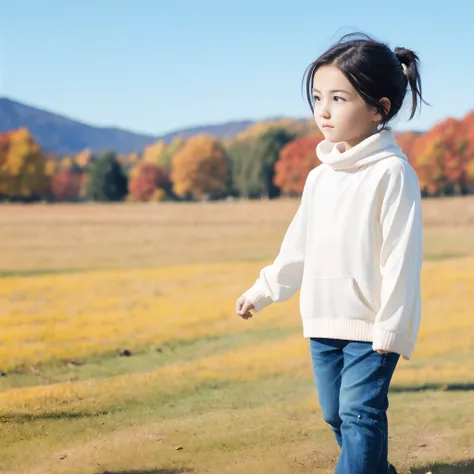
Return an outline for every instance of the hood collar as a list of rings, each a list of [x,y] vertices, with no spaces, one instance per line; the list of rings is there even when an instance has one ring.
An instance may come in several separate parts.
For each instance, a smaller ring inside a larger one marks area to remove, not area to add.
[[[344,142],[331,142],[325,139],[317,145],[316,150],[317,156],[321,162],[327,164],[336,170],[347,171],[354,170],[362,166],[376,162],[391,156],[396,155],[406,159],[400,147],[396,142],[391,129],[384,129],[368,137],[353,147],[346,151]]]

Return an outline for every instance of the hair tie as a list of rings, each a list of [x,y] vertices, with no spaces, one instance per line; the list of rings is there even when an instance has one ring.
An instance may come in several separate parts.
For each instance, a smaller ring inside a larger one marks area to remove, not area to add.
[[[401,64],[403,71],[404,74],[407,75],[408,68],[407,68],[406,64],[402,63]]]

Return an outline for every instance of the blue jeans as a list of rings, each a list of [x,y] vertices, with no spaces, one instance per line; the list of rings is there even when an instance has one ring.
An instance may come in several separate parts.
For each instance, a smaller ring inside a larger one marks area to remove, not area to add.
[[[396,353],[380,354],[372,350],[372,343],[323,338],[310,338],[310,348],[313,370],[318,397],[324,420],[331,426],[337,442],[342,450],[334,474],[385,474],[389,473],[388,452],[388,426],[386,412],[388,408],[388,393],[389,385],[400,355]]]

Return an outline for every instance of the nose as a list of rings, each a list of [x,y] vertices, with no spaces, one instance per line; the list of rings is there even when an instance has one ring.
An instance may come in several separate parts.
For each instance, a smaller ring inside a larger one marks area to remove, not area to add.
[[[330,118],[330,113],[327,105],[325,102],[321,102],[319,110],[319,116],[326,119]]]

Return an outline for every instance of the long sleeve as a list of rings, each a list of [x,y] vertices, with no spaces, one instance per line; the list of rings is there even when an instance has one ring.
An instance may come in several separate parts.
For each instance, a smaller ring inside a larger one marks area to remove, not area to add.
[[[422,237],[422,217],[420,187],[416,173],[407,162],[401,162],[401,166],[391,170],[381,209],[380,224],[382,235],[382,245],[380,255],[380,266],[382,278],[381,293],[381,306],[376,316],[373,332],[373,349],[400,353],[408,361],[411,357],[419,329],[421,313],[420,290],[420,278],[423,248]]]
[[[274,302],[281,302],[290,298],[301,286],[305,255],[308,206],[313,170],[308,176],[306,180],[300,204],[287,230],[282,242],[280,250],[273,263],[263,268],[254,285],[243,294],[254,306],[255,313]]]

